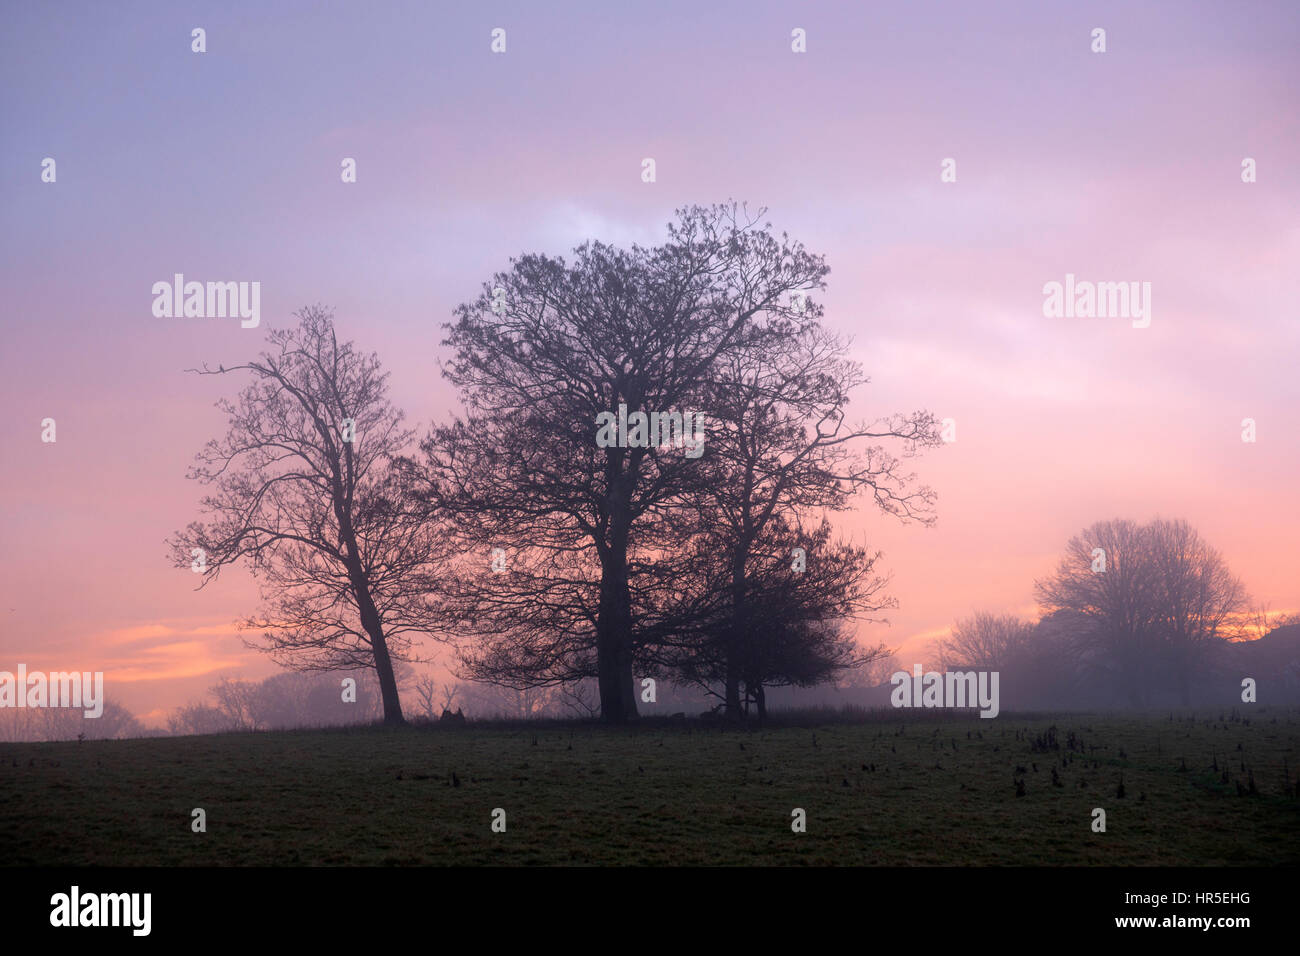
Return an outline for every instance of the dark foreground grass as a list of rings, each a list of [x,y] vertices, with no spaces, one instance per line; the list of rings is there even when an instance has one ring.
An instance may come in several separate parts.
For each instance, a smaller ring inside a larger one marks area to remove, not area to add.
[[[1257,709],[1247,721],[1230,714],[1118,716],[1077,714],[899,720],[894,712],[861,722],[726,730],[694,724],[644,724],[634,730],[581,726],[361,729],[50,744],[0,744],[0,842],[8,865],[515,865],[519,864],[1162,865],[1294,864],[1300,861],[1300,801],[1295,793],[1300,712]],[[206,810],[207,833],[191,832],[192,809]],[[491,832],[493,808],[506,810],[507,832]],[[806,810],[807,833],[791,832],[794,808]],[[1092,810],[1106,810],[1106,833],[1091,832]]]

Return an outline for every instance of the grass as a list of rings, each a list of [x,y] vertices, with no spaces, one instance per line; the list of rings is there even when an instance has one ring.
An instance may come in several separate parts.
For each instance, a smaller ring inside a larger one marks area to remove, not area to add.
[[[646,720],[634,730],[563,724],[301,731],[77,743],[0,744],[0,839],[8,865],[1039,865],[1263,865],[1300,863],[1300,800],[1296,792],[1299,710],[1256,709],[1248,720],[1236,715],[1002,715],[995,719],[934,714],[902,719],[893,711],[845,723],[822,715],[792,716],[783,727],[735,729]],[[191,832],[191,809],[206,810],[207,833]],[[506,810],[507,832],[491,832],[493,808]],[[793,808],[807,813],[807,833],[791,832]],[[1106,833],[1090,830],[1095,806],[1106,810]],[[1058,749],[1034,750],[1053,726]],[[1253,775],[1257,794],[1237,795]],[[1015,796],[1016,779],[1025,780],[1025,796]]]

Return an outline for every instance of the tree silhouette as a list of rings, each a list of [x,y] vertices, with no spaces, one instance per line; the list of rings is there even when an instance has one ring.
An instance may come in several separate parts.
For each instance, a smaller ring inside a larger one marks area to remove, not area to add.
[[[192,523],[171,541],[176,566],[191,567],[197,548],[207,568],[200,588],[212,582],[224,567],[245,559],[255,578],[261,579],[266,612],[243,623],[264,632],[265,649],[280,663],[303,670],[375,669],[381,688],[385,723],[403,723],[393,661],[410,659],[413,634],[434,628],[433,572],[444,553],[439,529],[406,505],[408,495],[400,472],[389,465],[415,435],[400,426],[404,415],[390,403],[379,360],[337,340],[330,312],[313,306],[298,313],[298,327],[269,333],[272,349],[256,360],[230,368],[195,370],[204,375],[252,374],[253,380],[233,403],[223,399],[217,404],[230,418],[225,438],[209,441],[188,476],[214,489],[201,502],[211,521]]]
[[[602,717],[608,721],[631,721],[637,713],[633,668],[637,654],[635,580],[641,568],[677,547],[667,515],[701,479],[700,459],[660,441],[643,447],[597,446],[597,417],[625,405],[632,412],[704,411],[718,364],[729,352],[747,347],[756,327],[782,317],[801,323],[790,293],[820,287],[828,268],[812,254],[733,205],[679,210],[665,245],[620,250],[595,241],[577,248],[572,263],[542,255],[524,255],[485,286],[477,301],[459,307],[448,341],[456,355],[443,372],[460,389],[467,416],[434,431],[423,444],[424,502],[458,531],[469,558],[448,601],[451,619],[480,631],[486,643],[472,654],[475,676],[517,683],[598,677]],[[487,555],[493,546],[509,553],[512,571],[492,576]]]
[[[970,617],[957,622],[952,628],[950,637],[936,642],[941,670],[962,669],[1006,670],[1023,653],[1034,636],[1035,625],[1012,615],[978,612]]]
[[[1171,681],[1184,702],[1190,701],[1190,678],[1230,636],[1234,619],[1246,608],[1246,593],[1239,580],[1231,575],[1224,560],[1186,521],[1157,520],[1143,526],[1123,519],[1098,522],[1071,539],[1055,573],[1035,583],[1039,603],[1047,612],[1070,614],[1078,623],[1078,647],[1121,688],[1133,706],[1149,704],[1154,687]]]
[[[728,562],[729,625],[722,638],[728,663],[724,677],[726,713],[738,717],[740,684],[748,669],[761,696],[765,659],[789,658],[789,652],[819,632],[796,627],[805,637],[778,656],[773,645],[762,655],[746,646],[760,640],[757,622],[763,621],[770,642],[781,630],[773,625],[786,615],[755,614],[750,608],[755,546],[776,521],[793,528],[815,514],[847,509],[859,493],[869,492],[880,511],[902,519],[932,524],[933,492],[911,486],[915,478],[883,443],[891,442],[907,457],[940,444],[937,419],[925,410],[850,424],[847,409],[853,392],[867,381],[857,364],[847,360],[845,345],[815,322],[807,321],[799,328],[788,322],[772,323],[751,338],[750,347],[728,353],[721,361],[711,408],[712,426],[708,476],[694,497],[701,521]],[[820,583],[822,600],[830,600],[835,587],[815,573],[805,576],[802,590],[787,582],[777,589],[792,598]],[[814,565],[828,556],[806,546],[802,563]],[[805,320],[821,317],[821,306],[806,300],[803,305]],[[791,549],[767,561],[769,568],[790,565]],[[876,611],[885,605],[862,598],[854,603],[859,610]],[[874,561],[861,566],[864,581]],[[846,599],[849,581],[837,584]]]
[[[861,647],[852,636],[847,622],[895,604],[884,592],[888,579],[876,572],[881,553],[832,539],[828,521],[810,532],[799,532],[777,516],[749,543],[745,563],[743,600],[737,604],[733,590],[734,544],[729,537],[703,533],[693,542],[693,561],[674,569],[674,582],[680,597],[663,615],[664,626],[675,640],[657,641],[657,661],[666,673],[719,695],[731,715],[741,703],[730,678],[744,686],[744,698],[755,701],[760,719],[766,717],[766,687],[817,685],[889,655],[885,646]],[[797,546],[813,557],[803,571],[792,570],[791,551]]]
[[[1231,574],[1221,554],[1207,543],[1187,521],[1156,520],[1147,527],[1158,587],[1157,624],[1165,660],[1183,704],[1190,704],[1190,685],[1193,674],[1222,648],[1224,641],[1240,631],[1245,621],[1240,619],[1248,607],[1248,597],[1242,582]]]

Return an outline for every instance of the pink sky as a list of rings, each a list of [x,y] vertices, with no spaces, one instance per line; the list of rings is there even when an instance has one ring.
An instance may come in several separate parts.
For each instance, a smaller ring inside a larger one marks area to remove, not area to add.
[[[1293,4],[1016,4],[914,3],[887,10],[849,3],[549,7],[517,3],[433,13],[428,4],[279,5],[5,8],[0,40],[3,327],[3,457],[0,461],[0,668],[105,670],[107,693],[153,724],[224,675],[265,676],[275,667],[241,642],[232,622],[258,605],[247,575],[231,574],[203,592],[167,562],[163,540],[197,516],[198,489],[183,478],[195,450],[225,427],[212,404],[232,383],[184,375],[185,367],[246,359],[301,305],[333,305],[341,333],[378,352],[392,374],[393,398],[421,427],[446,415],[455,399],[437,372],[443,321],[513,254],[565,251],[583,240],[658,242],[675,206],[738,199],[769,207],[772,222],[829,259],[826,324],[849,335],[872,381],[856,405],[864,416],[924,407],[957,421],[958,441],[917,460],[916,471],[940,493],[936,528],[904,527],[865,510],[842,524],[884,552],[900,605],[890,628],[861,631],[910,655],[975,609],[1032,614],[1032,580],[1050,571],[1069,536],[1101,518],[1186,517],[1221,551],[1255,596],[1279,609],[1300,607],[1297,582],[1300,237],[1298,12]],[[236,319],[154,319],[150,286],[178,271],[192,278],[262,282],[262,329],[243,330]],[[1152,283],[1152,326],[1134,330],[1127,319],[1044,319],[1042,286],[1065,278]],[[190,28],[207,29],[208,53],[190,53]],[[340,183],[341,158],[357,158],[358,183]],[[489,53],[494,26],[508,29],[508,53]],[[57,419],[58,443],[40,442],[42,418]],[[792,28],[807,30],[808,53],[790,52]],[[1090,52],[1092,28],[1107,29],[1107,53]],[[657,182],[640,182],[641,158],[656,158]],[[939,182],[944,157],[957,159],[957,183]],[[40,182],[40,161],[57,159],[57,183]],[[1257,160],[1258,182],[1241,182],[1242,158]],[[1258,442],[1240,441],[1244,417],[1257,420]]]

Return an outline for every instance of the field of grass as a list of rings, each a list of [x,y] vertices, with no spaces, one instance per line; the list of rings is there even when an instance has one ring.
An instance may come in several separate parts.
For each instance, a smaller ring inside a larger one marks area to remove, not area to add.
[[[1248,720],[1234,714],[1117,716],[1081,714],[905,719],[892,712],[852,722],[806,719],[793,725],[735,729],[647,721],[631,731],[586,724],[304,731],[77,743],[0,744],[0,839],[7,865],[517,865],[521,864],[850,865],[1262,865],[1300,863],[1300,802],[1296,790],[1300,711],[1258,708]],[[191,832],[191,809],[206,810],[207,833]],[[1106,810],[1106,833],[1090,830],[1095,806]],[[793,808],[807,811],[806,833],[791,830]],[[506,833],[491,830],[493,809],[506,810]]]

